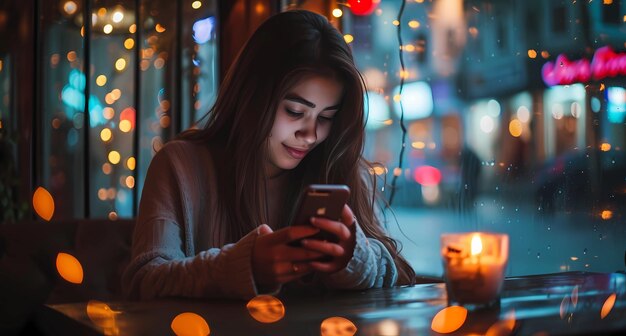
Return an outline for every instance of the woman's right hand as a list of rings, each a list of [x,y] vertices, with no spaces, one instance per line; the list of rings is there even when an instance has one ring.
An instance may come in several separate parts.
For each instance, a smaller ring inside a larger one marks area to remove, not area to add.
[[[259,285],[263,287],[272,287],[295,280],[313,271],[308,262],[323,257],[324,254],[300,247],[296,247],[288,245],[290,242],[313,235],[319,231],[319,229],[311,226],[292,226],[281,229],[274,232],[268,225],[264,224],[257,228],[258,236],[255,243],[252,254],[252,269],[255,281]]]

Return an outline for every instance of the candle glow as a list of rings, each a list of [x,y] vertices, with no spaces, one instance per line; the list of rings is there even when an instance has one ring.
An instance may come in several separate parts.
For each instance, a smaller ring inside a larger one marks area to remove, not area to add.
[[[441,252],[444,269],[444,275],[449,302],[491,305],[499,300],[500,293],[504,282],[504,273],[508,259],[508,235],[483,232],[471,232],[469,233],[460,233],[442,234],[441,239]]]
[[[471,241],[471,255],[474,256],[479,255],[482,251],[483,247],[482,245],[482,241],[479,234],[474,234]]]

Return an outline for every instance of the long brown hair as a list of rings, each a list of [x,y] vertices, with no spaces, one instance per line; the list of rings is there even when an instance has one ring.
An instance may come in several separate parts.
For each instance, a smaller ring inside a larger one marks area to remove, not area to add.
[[[341,35],[324,16],[303,10],[293,10],[272,16],[261,25],[246,43],[221,84],[216,102],[207,115],[204,127],[182,133],[180,138],[208,144],[217,158],[218,166],[219,216],[237,224],[224,229],[227,242],[234,242],[262,223],[267,223],[264,164],[267,156],[266,142],[272,127],[278,105],[289,89],[305,76],[313,73],[333,77],[343,83],[344,87],[340,109],[335,115],[329,136],[305,157],[296,168],[288,172],[290,181],[287,193],[285,209],[293,209],[298,195],[305,185],[313,183],[347,184],[352,192],[348,202],[365,234],[382,242],[393,257],[399,272],[399,284],[414,284],[415,272],[400,254],[396,241],[386,235],[375,215],[376,188],[374,175],[369,173],[371,166],[362,156],[364,140],[364,82],[354,63],[351,51]],[[280,222],[287,226],[294,213],[272,215],[280,215]]]

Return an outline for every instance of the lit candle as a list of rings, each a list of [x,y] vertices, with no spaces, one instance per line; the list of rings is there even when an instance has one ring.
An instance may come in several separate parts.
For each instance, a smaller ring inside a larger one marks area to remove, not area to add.
[[[481,232],[445,234],[441,236],[443,266],[447,292],[449,301],[464,304],[491,305],[498,302],[504,279],[504,272],[508,259],[508,250],[509,244],[508,235]]]

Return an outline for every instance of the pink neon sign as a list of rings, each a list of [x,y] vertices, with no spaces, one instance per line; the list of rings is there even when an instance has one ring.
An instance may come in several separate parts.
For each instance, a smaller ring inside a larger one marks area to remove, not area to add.
[[[622,75],[626,75],[626,53],[616,53],[607,45],[596,50],[591,63],[586,59],[582,59],[574,61],[568,60],[566,56],[560,53],[554,62],[547,62],[542,68],[542,77],[545,83],[550,86],[557,85],[564,85],[581,82],[587,82],[592,79],[599,80],[608,77],[613,77]]]

